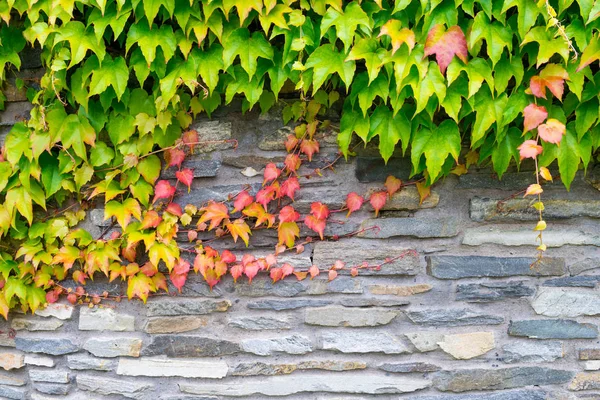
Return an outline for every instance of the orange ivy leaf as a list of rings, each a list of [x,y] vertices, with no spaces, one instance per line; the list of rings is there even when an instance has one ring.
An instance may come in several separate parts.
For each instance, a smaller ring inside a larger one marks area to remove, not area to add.
[[[346,206],[348,209],[347,217],[349,217],[351,213],[359,210],[364,202],[364,198],[356,193],[352,192],[347,195],[346,202]]]
[[[281,172],[281,170],[277,168],[275,164],[273,163],[268,163],[265,168],[264,175],[263,186],[268,182],[276,179],[280,176]]]
[[[320,239],[323,240],[323,236],[326,225],[326,221],[321,219],[316,218],[314,215],[307,215],[304,220],[304,224],[310,229],[314,231],[319,234]]]
[[[249,281],[249,283],[251,283],[253,279],[257,274],[260,268],[259,264],[256,262],[252,262],[247,264],[244,266],[244,274],[248,277]]]
[[[540,124],[544,122],[548,115],[546,108],[543,106],[538,106],[532,103],[525,107],[523,112],[524,118],[524,132],[537,128]]]
[[[297,137],[295,135],[291,134],[289,134],[285,142],[285,146],[288,153],[292,151],[297,145],[299,141]]]
[[[388,176],[385,182],[385,186],[387,190],[389,197],[390,197],[400,189],[402,185],[402,181],[394,176],[390,175],[391,176]]]
[[[228,229],[234,240],[234,242],[237,242],[238,237],[242,238],[247,248],[249,244],[249,236],[251,235],[251,231],[248,225],[244,221],[243,219],[236,219],[233,223],[229,223],[225,224],[226,228]]]
[[[156,273],[156,274],[152,276],[152,281],[155,287],[155,291],[159,289],[161,289],[167,292],[169,291],[168,288],[167,281],[165,275],[159,272]]]
[[[546,142],[555,144],[559,145],[563,137],[566,133],[566,129],[565,125],[561,122],[555,119],[549,119],[546,123],[538,126],[538,131],[540,138]]]
[[[540,167],[540,171],[539,173],[541,177],[547,181],[553,181],[553,178],[549,170],[545,167]]]
[[[295,271],[294,274],[299,282],[307,278],[308,274],[308,272],[304,271]]]
[[[412,50],[416,44],[415,35],[413,31],[407,28],[401,28],[401,21],[397,20],[390,20],[381,27],[379,37],[386,35],[391,38],[392,48],[392,55],[398,50],[404,42],[408,46],[409,50]]]
[[[59,264],[63,265],[65,271],[71,269],[76,260],[80,260],[82,256],[81,251],[79,248],[72,246],[64,246],[60,248],[58,253],[53,256],[52,263],[54,265]]]
[[[224,250],[221,254],[221,260],[226,263],[232,263],[236,261],[236,257],[232,252],[228,250]]]
[[[210,200],[208,205],[200,209],[203,213],[199,220],[199,223],[210,221],[209,230],[216,228],[224,219],[229,218],[229,215],[227,207],[224,204],[211,201]]]
[[[206,275],[206,271],[214,268],[214,258],[208,255],[204,254],[197,254],[194,261],[194,270],[197,274],[199,272],[204,276]]]
[[[236,283],[238,278],[241,277],[244,271],[244,269],[243,265],[239,264],[235,265],[230,268],[230,273],[232,276],[234,280],[234,283]]]
[[[167,149],[165,152],[165,160],[167,164],[167,168],[170,167],[174,166],[180,168],[181,165],[185,159],[185,152],[179,149],[175,148],[170,148],[172,149]]]
[[[152,210],[146,212],[143,219],[141,224],[140,229],[144,229],[155,228],[159,225],[162,220],[162,218],[156,211]]]
[[[178,290],[181,294],[181,290],[187,280],[187,276],[190,269],[190,265],[186,260],[180,259],[178,263],[174,267],[169,276],[172,283]]]
[[[154,189],[155,193],[154,199],[153,199],[152,203],[154,203],[159,199],[166,199],[170,198],[175,194],[176,188],[170,184],[167,180],[160,180],[156,185]]]
[[[269,203],[277,197],[280,187],[277,181],[272,184],[258,191],[256,195],[256,201],[262,205],[266,209]]]
[[[149,277],[143,274],[139,273],[138,274],[129,278],[128,283],[127,291],[127,295],[130,300],[134,297],[139,297],[145,304],[150,292],[155,290],[155,286],[153,280]]]
[[[183,212],[180,205],[176,203],[169,203],[165,210],[165,212],[167,212],[173,215],[180,217],[183,215]]]
[[[75,270],[72,275],[72,279],[76,282],[82,285],[85,285],[87,276],[84,272],[80,270]]]
[[[284,223],[287,222],[294,222],[298,220],[300,216],[298,212],[296,212],[294,208],[291,206],[286,206],[281,209],[278,217],[280,222]]]
[[[195,146],[199,141],[198,131],[194,130],[189,130],[185,132],[184,132],[182,136],[182,140],[184,144],[188,146],[190,149],[191,154],[194,154],[194,150]]]
[[[266,222],[268,223],[268,227],[270,227],[274,224],[275,220],[275,216],[266,212],[264,207],[260,204],[255,202],[249,206],[244,209],[242,213],[247,216],[252,217],[257,219],[256,222],[255,227],[259,226]]]
[[[431,187],[427,186],[425,182],[417,182],[416,185],[420,199],[419,204],[421,206],[425,199],[429,197],[431,193]]]
[[[188,187],[188,193],[189,193],[191,189],[191,185],[194,177],[192,169],[186,168],[175,173],[177,180]]]
[[[527,158],[536,158],[543,150],[542,146],[538,145],[535,140],[525,140],[518,148],[521,160]]]
[[[330,269],[328,273],[328,280],[331,281],[337,277],[338,275],[337,271],[334,269]]]
[[[530,88],[525,92],[530,93],[539,98],[546,98],[546,88],[548,88],[553,95],[559,99],[561,99],[564,91],[564,80],[568,80],[569,78],[568,72],[561,66],[556,64],[548,64],[540,73],[538,76],[533,76],[530,81]]]
[[[248,206],[254,202],[253,198],[248,192],[244,190],[237,195],[235,200],[234,203],[234,207],[233,212],[236,212],[241,211]]]
[[[311,279],[311,280],[320,274],[320,270],[319,269],[316,265],[312,265],[308,270],[309,275],[310,273]]]
[[[311,214],[316,218],[320,220],[325,220],[329,217],[330,212],[327,206],[324,204],[320,202],[313,202],[311,205]]]
[[[294,267],[288,263],[284,263],[281,268],[283,277],[284,278],[294,273]]]
[[[295,242],[295,238],[300,236],[299,228],[296,222],[283,222],[279,224],[278,231],[278,246],[285,243],[288,248],[293,247]]]
[[[376,218],[378,215],[379,211],[383,208],[387,201],[387,193],[382,191],[383,192],[377,192],[371,195],[369,201],[371,205],[374,209],[376,213]]]
[[[424,57],[435,54],[441,73],[445,74],[446,69],[455,55],[465,63],[467,63],[467,44],[465,36],[463,32],[459,26],[452,26],[446,31],[443,25],[437,24],[429,31],[424,48]]]
[[[285,159],[284,163],[287,169],[291,172],[295,172],[300,168],[301,162],[300,157],[296,154],[288,154]]]
[[[307,155],[309,162],[312,161],[312,157],[314,153],[318,153],[320,149],[319,146],[319,142],[315,140],[310,140],[304,139],[301,144],[300,146],[300,150],[302,153]]]
[[[279,191],[279,197],[288,196],[293,202],[295,193],[299,188],[300,190],[300,185],[298,180],[296,177],[292,176],[282,183],[282,184]]]
[[[281,268],[271,268],[270,271],[270,278],[271,278],[273,283],[275,283],[283,278],[283,272]]]

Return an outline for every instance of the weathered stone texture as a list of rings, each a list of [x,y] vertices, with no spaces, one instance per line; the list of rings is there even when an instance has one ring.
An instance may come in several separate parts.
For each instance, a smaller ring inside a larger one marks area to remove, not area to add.
[[[79,346],[69,339],[65,338],[58,339],[46,338],[38,338],[40,337],[33,338],[17,337],[15,340],[16,348],[24,352],[39,353],[43,353],[53,355],[62,355],[76,352],[79,350]]]
[[[544,342],[516,342],[508,343],[502,346],[502,360],[506,363],[511,363],[524,362],[531,363],[552,362],[564,356],[564,347],[562,343],[554,341]]]
[[[501,199],[503,200],[475,197],[470,200],[470,217],[476,221],[533,221],[539,219],[539,212],[532,206],[538,199]],[[600,218],[600,201],[596,200],[574,200],[544,199],[544,220],[576,218],[577,217],[585,217]]]
[[[77,386],[80,390],[93,392],[102,395],[120,395],[129,398],[140,400],[152,398],[151,393],[156,385],[140,381],[134,381],[121,379],[117,379],[101,376],[78,374],[76,378],[76,382]]]
[[[326,332],[321,335],[322,345],[322,349],[337,351],[343,353],[373,353],[400,354],[409,353],[411,349],[397,336],[384,332],[343,331],[345,332]]]
[[[213,300],[191,299],[178,299],[176,300],[170,300],[152,301],[147,304],[149,317],[160,316],[196,315],[202,315],[209,314],[213,312],[223,312],[228,310],[231,305],[231,302],[227,300]]]
[[[473,333],[456,334],[450,335],[445,335],[442,340],[438,344],[441,349],[456,359],[471,359],[482,355],[495,348],[495,340],[493,332],[475,332]]]
[[[108,308],[80,308],[79,325],[79,330],[94,331],[116,331],[120,332],[125,331],[135,331],[135,316],[116,312],[115,310]]]
[[[139,357],[142,344],[141,339],[129,337],[115,337],[111,338],[93,338],[89,339],[84,343],[83,348],[98,357],[118,357],[122,356]]]
[[[144,348],[142,355],[147,356],[156,356],[165,355],[168,357],[212,357],[233,354],[237,353],[241,351],[239,344],[230,341],[210,338],[206,337],[191,336],[177,335],[179,336],[161,335],[154,335],[149,345]]]
[[[515,336],[528,337],[534,339],[593,339],[598,337],[598,326],[588,323],[580,323],[574,320],[556,319],[548,319],[546,320],[529,320],[511,321],[508,330],[509,335]]]
[[[446,238],[458,235],[458,222],[455,218],[451,218],[440,217],[440,218],[424,220],[416,218],[386,218],[367,220],[360,227],[366,231],[359,233],[359,237],[375,239],[383,239],[395,237],[437,238]]]
[[[268,356],[274,353],[301,354],[305,354],[311,352],[313,349],[312,341],[307,337],[299,334],[293,334],[295,335],[265,339],[246,339],[241,342],[241,347],[244,352],[252,353],[261,356]]]
[[[591,316],[600,314],[600,295],[595,291],[590,291],[586,289],[581,289],[544,287],[539,289],[536,297],[532,300],[531,304],[536,313],[544,316],[566,318],[582,316]]]
[[[458,284],[456,288],[456,300],[471,302],[490,302],[501,301],[512,298],[528,297],[534,295],[535,291],[533,287],[527,285],[522,281],[511,281],[507,282],[492,282],[465,284]]]
[[[408,317],[413,323],[426,326],[455,326],[478,325],[496,325],[504,322],[504,317],[498,315],[494,315],[482,313],[469,309],[428,309],[417,311],[406,311]]]
[[[363,327],[385,325],[389,323],[400,314],[398,311],[393,311],[386,309],[368,308],[370,309],[354,309],[342,307],[322,307],[324,308],[306,309],[305,323],[310,325],[327,326]]]
[[[505,258],[501,257],[477,256],[432,256],[427,258],[428,264],[428,273],[437,278],[442,279],[458,279],[472,277],[506,277],[522,275],[537,276],[563,275],[566,271],[565,263],[563,259],[553,258],[544,258],[542,262],[532,266],[535,258],[509,257]]]
[[[143,358],[139,359],[121,358],[119,361],[116,373],[119,375],[157,377],[168,377],[175,376],[189,378],[224,378],[227,374],[228,368],[227,364],[223,361],[185,360],[176,360],[161,357],[157,358]]]

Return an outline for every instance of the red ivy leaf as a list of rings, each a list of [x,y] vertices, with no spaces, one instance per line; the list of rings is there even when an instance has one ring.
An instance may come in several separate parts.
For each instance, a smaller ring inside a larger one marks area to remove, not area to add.
[[[296,191],[301,188],[298,179],[295,177],[291,177],[282,183],[279,193],[279,197],[287,196],[288,197],[292,199],[292,201],[294,200],[294,196]]]
[[[190,191],[192,182],[194,177],[192,169],[186,168],[175,173],[177,180],[188,187],[188,194]]]
[[[234,283],[238,281],[236,280],[243,275],[244,269],[243,265],[239,264],[235,265],[230,268],[230,272],[234,280]]]
[[[166,199],[170,198],[175,194],[176,188],[169,183],[168,181],[164,180],[159,180],[155,187],[155,195],[152,203],[155,203],[159,199]]]
[[[295,135],[291,134],[289,134],[285,142],[285,146],[288,153],[292,151],[297,145],[299,140],[298,139]]]
[[[308,157],[309,162],[312,161],[312,157],[314,154],[319,152],[319,142],[315,140],[308,140],[304,139],[301,144],[300,146],[300,150],[304,155],[305,153]]]
[[[566,128],[564,124],[559,121],[555,119],[549,119],[546,123],[538,126],[538,132],[541,139],[549,143],[560,144],[563,136],[566,132]]]
[[[173,166],[180,168],[180,167],[182,163],[185,159],[185,152],[181,150],[176,148],[174,148],[166,150],[165,155],[165,160],[167,163],[167,168]]]
[[[194,230],[189,230],[187,233],[189,243],[190,242],[195,241],[198,235],[198,232]]]
[[[244,190],[237,195],[235,200],[234,203],[234,208],[233,212],[237,212],[242,210],[254,202],[253,198],[248,192]]]
[[[283,277],[283,272],[281,268],[271,268],[270,273],[270,278],[271,278],[273,283],[274,283],[282,279]]]
[[[256,276],[260,268],[258,263],[257,262],[253,262],[244,266],[244,274],[248,277],[249,281],[249,283],[251,283],[253,278]]]
[[[320,274],[320,270],[319,269],[316,265],[312,265],[308,270],[309,273],[311,277],[311,280]]]
[[[152,210],[146,212],[142,221],[140,228],[143,229],[155,228],[159,225],[162,220],[162,216],[161,218],[156,211]]]
[[[521,159],[530,158],[535,158],[543,151],[542,146],[538,145],[535,140],[526,140],[523,144],[518,147],[519,153]]]
[[[465,36],[463,32],[459,26],[452,26],[446,32],[442,24],[437,24],[429,31],[424,48],[424,57],[436,54],[436,60],[442,73],[445,74],[446,69],[455,55],[461,59],[465,63],[467,63],[467,44]]]
[[[328,273],[328,280],[331,281],[337,277],[338,275],[337,271],[333,269],[330,269]]]
[[[388,192],[389,197],[390,197],[400,189],[402,185],[402,181],[394,176],[390,175],[391,176],[388,176],[385,182],[385,186]]]
[[[348,212],[347,217],[349,217],[351,213],[359,210],[364,202],[364,198],[356,193],[352,192],[347,195],[346,202],[346,207],[347,207],[349,211]]]
[[[381,210],[386,203],[387,201],[387,193],[382,191],[383,192],[377,192],[371,195],[370,199],[369,200],[371,205],[374,209],[376,213],[376,217],[378,216],[379,210]]]
[[[168,212],[173,215],[180,217],[183,215],[183,212],[180,205],[176,203],[169,203],[165,211]]]
[[[263,186],[268,182],[276,179],[280,176],[281,172],[282,171],[278,169],[274,163],[268,163],[265,168],[264,175]]]
[[[564,91],[564,80],[570,79],[568,73],[562,66],[555,64],[549,64],[540,72],[539,76],[533,76],[530,81],[530,87],[529,91],[535,96],[539,98],[546,98],[546,89],[547,87],[556,98],[561,99]]]
[[[532,103],[527,106],[523,111],[524,119],[524,132],[527,132],[538,127],[547,117],[548,115],[546,108],[543,106],[538,106]]]
[[[209,230],[216,228],[222,221],[224,219],[229,217],[228,209],[224,204],[212,201],[205,207],[203,207],[199,210],[204,212],[200,218],[198,223],[203,223],[210,220]]]
[[[264,188],[259,191],[256,195],[256,202],[263,205],[264,208],[267,209],[269,203],[276,198],[279,191],[279,185],[276,181],[275,183]]]
[[[300,168],[301,162],[300,157],[296,154],[288,154],[285,159],[284,163],[286,167],[290,172],[294,172],[298,170]]]
[[[294,208],[291,206],[286,206],[281,209],[278,219],[279,217],[280,222],[294,222],[298,220],[300,216],[298,212],[296,212]]]
[[[184,132],[182,136],[182,140],[184,144],[188,146],[190,149],[191,154],[193,154],[195,145],[199,142],[199,138],[198,133],[196,130],[189,130],[185,132]]]

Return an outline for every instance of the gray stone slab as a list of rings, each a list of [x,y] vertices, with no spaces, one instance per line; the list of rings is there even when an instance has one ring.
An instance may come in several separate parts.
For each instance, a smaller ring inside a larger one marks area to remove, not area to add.
[[[502,350],[503,352],[501,356],[503,362],[508,363],[533,363],[552,362],[564,356],[564,347],[562,342],[553,341],[543,342],[534,342],[530,341],[524,342],[510,342],[502,346]]]
[[[507,281],[505,282],[491,282],[462,284],[458,284],[456,288],[456,300],[460,301],[475,302],[488,302],[501,301],[513,298],[517,298],[533,296],[535,292],[534,288],[525,284],[524,281]]]
[[[41,393],[52,395],[64,396],[67,395],[70,389],[70,385],[66,384],[48,383],[37,383],[33,385],[35,390]]]
[[[108,337],[92,337],[85,342],[83,348],[98,357],[118,357],[122,356],[139,357],[142,344],[142,339],[131,337],[120,337],[112,335]]]
[[[225,300],[199,299],[166,299],[163,298],[147,302],[147,313],[148,317],[161,316],[198,315],[204,315],[216,312],[224,312],[228,310],[231,305],[231,301]]]
[[[458,235],[458,220],[453,217],[419,218],[385,218],[369,219],[363,222],[361,226],[365,231],[358,234],[358,237],[374,239],[382,239],[396,237],[436,238],[449,238]]]
[[[409,180],[412,169],[412,165],[409,158],[391,157],[386,164],[381,157],[372,157],[358,156],[356,160],[356,171],[355,169],[356,178],[361,182],[375,182],[382,183],[390,174],[401,180]]]
[[[244,352],[246,352],[262,356],[269,356],[274,353],[299,354],[305,354],[313,351],[313,345],[311,340],[306,336],[298,334],[288,336],[262,339],[245,339],[241,341],[241,347]]]
[[[43,353],[53,355],[62,355],[76,352],[80,349],[74,342],[66,338],[55,339],[51,338],[45,338],[17,337],[15,340],[16,348],[21,351],[33,353]]]
[[[132,315],[121,313],[109,308],[87,308],[83,307],[80,309],[79,324],[79,330],[90,331],[115,331],[119,332],[135,330],[135,317]]]
[[[298,299],[272,300],[260,300],[247,303],[247,308],[251,309],[268,310],[280,311],[285,310],[292,310],[300,308],[313,307],[322,307],[333,304],[333,300],[317,299]]]
[[[151,393],[154,389],[155,385],[142,381],[136,380],[134,381],[126,379],[118,379],[102,376],[78,374],[76,378],[77,388],[84,391],[94,392],[98,394],[106,396],[113,395],[120,395],[129,398],[140,400],[154,398]]]
[[[15,400],[25,400],[27,395],[27,389],[24,389],[7,386],[0,386],[0,396],[8,399]]]
[[[512,336],[528,337],[534,339],[593,339],[598,337],[598,326],[588,323],[580,323],[574,320],[556,319],[546,319],[544,320],[527,320],[511,321],[508,328],[508,334]]]
[[[113,359],[99,358],[94,357],[84,354],[74,354],[67,356],[67,365],[69,369],[78,370],[88,370],[107,371],[111,371],[115,369],[118,363]]]
[[[22,102],[14,102],[5,104],[5,108],[0,114],[0,126],[10,126],[15,124],[19,122],[24,122],[30,119],[30,112],[33,108],[33,105],[27,101]]]
[[[400,311],[391,310],[383,308],[350,308],[335,306],[331,307],[313,308],[305,310],[305,323],[309,325],[326,326],[335,327],[340,326],[347,327],[371,327],[389,324],[395,318],[400,314]]]
[[[449,371],[441,371],[434,374],[433,379],[433,387],[440,391],[461,392],[473,390],[498,390],[515,388],[534,385],[538,386],[562,384],[570,381],[575,372],[556,369],[537,367],[513,367],[515,368],[495,369],[460,369]]]
[[[374,353],[397,354],[403,354],[411,352],[409,348],[399,337],[383,331],[368,331],[356,330],[352,331],[347,330],[322,333],[321,337],[323,350],[329,350],[344,353]]]
[[[562,275],[566,273],[566,269],[564,259],[545,257],[539,264],[531,265],[535,260],[534,258],[516,257],[463,256],[432,256],[426,257],[428,265],[428,273],[433,276],[440,279],[457,279],[473,277],[506,277],[523,275],[530,276],[543,276]]]
[[[406,314],[411,321],[416,324],[426,326],[458,326],[481,325],[496,325],[501,324],[505,321],[503,316],[487,314],[467,309],[426,309],[417,311],[412,310],[406,311]]]
[[[414,397],[413,400],[549,400],[546,391],[534,389],[525,389],[523,390],[515,390],[499,392],[479,392],[475,394],[462,394],[458,395],[452,394],[445,394],[439,395]]]
[[[564,318],[584,316],[594,316],[600,314],[600,294],[596,291],[584,289],[564,288],[554,287],[542,287],[538,289],[536,297],[532,299],[531,304],[536,313],[542,315],[550,317],[559,317]]]
[[[470,202],[470,218],[476,221],[534,221],[539,219],[539,212],[532,206],[538,199],[526,199],[518,198],[505,200],[503,199],[493,199],[477,197],[473,197]],[[549,220],[564,219],[582,217],[600,218],[600,200],[576,200],[544,199],[544,219]]]
[[[600,280],[600,275],[583,275],[581,276],[577,276],[558,278],[551,279],[544,281],[543,286],[558,287],[580,287],[595,288]]]
[[[181,168],[187,168],[192,169],[194,178],[202,178],[215,177],[221,165],[220,161],[212,160],[205,160],[201,159],[197,156],[188,156],[183,162]],[[176,174],[177,168],[173,167],[170,167],[161,174],[161,179],[176,179]]]
[[[226,355],[235,354],[242,351],[239,344],[226,340],[215,339],[206,337],[178,335],[154,335],[149,345],[144,348],[142,352],[142,356],[154,356],[165,355],[168,357],[216,357]]]
[[[422,373],[435,372],[441,370],[441,367],[436,365],[423,362],[411,362],[407,363],[385,363],[377,367],[382,370],[387,372],[398,373]]]
[[[599,268],[600,266],[600,260],[592,258],[587,258],[572,264],[569,267],[569,271],[571,275],[578,275],[583,272]]]
[[[472,246],[479,246],[485,244],[495,244],[505,246],[532,246],[537,247],[539,243],[536,232],[532,230],[531,226],[511,226],[497,225],[489,226],[485,225],[467,229],[464,234],[462,244]],[[561,247],[567,245],[583,246],[585,245],[600,246],[600,236],[596,229],[573,227],[550,226],[544,233],[543,237],[545,245],[550,248]]]
[[[230,318],[228,325],[232,327],[247,330],[257,331],[266,330],[286,330],[291,329],[291,320],[288,318],[282,318],[262,316],[249,316],[245,317],[236,317]]]
[[[369,240],[358,240],[345,240],[337,242],[318,242],[314,245],[313,258],[313,263],[318,266],[323,270],[325,270],[334,265],[337,260],[345,262],[347,266],[356,266],[366,262],[370,265],[377,265],[382,263],[388,258],[404,255],[404,257],[382,266],[380,270],[364,269],[360,269],[359,276],[382,275],[415,275],[419,273],[421,269],[419,258],[416,252],[406,248],[395,245],[388,245],[382,246],[381,243],[375,243]],[[348,274],[349,271],[342,270],[339,274]]]

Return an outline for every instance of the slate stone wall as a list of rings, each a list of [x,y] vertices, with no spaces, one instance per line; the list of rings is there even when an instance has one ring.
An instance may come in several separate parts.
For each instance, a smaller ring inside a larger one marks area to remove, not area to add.
[[[61,302],[33,315],[14,313],[0,328],[0,398],[41,400],[56,399],[140,399],[157,400],[230,399],[340,399],[493,400],[600,399],[600,346],[598,336],[600,297],[597,286],[600,279],[599,170],[591,167],[586,177],[579,174],[570,193],[558,183],[548,185],[544,194],[549,229],[545,235],[549,249],[544,262],[535,268],[529,267],[535,255],[534,212],[521,192],[535,178],[530,170],[510,171],[501,182],[486,168],[458,177],[453,175],[435,186],[430,197],[421,205],[415,187],[407,187],[393,197],[377,220],[366,209],[349,218],[335,213],[325,233],[338,236],[370,226],[380,227],[350,239],[310,244],[302,254],[287,254],[279,259],[304,269],[314,263],[326,268],[340,258],[347,263],[380,262],[412,248],[417,253],[354,278],[344,274],[329,283],[324,276],[300,282],[290,279],[274,284],[262,275],[252,285],[225,280],[211,292],[198,276],[191,274],[181,295],[152,296],[146,305],[137,301],[105,304],[100,308],[74,307]],[[259,172],[268,161],[283,162],[282,142],[289,131],[278,117],[277,109],[267,116],[244,115],[226,108],[209,121],[197,121],[194,126],[205,140],[237,139],[240,146],[214,145],[185,160],[184,166],[194,168],[195,178],[191,192],[183,191],[177,201],[199,205],[210,199],[223,200],[246,184],[254,192],[260,188],[261,176],[248,177],[251,168]],[[385,167],[370,149],[360,150],[358,156],[339,164],[321,178],[306,180],[293,206],[305,212],[312,201],[323,201],[333,209],[341,207],[348,192],[366,193],[379,187],[389,173],[408,181],[410,169],[407,159],[395,158]],[[218,242],[218,247],[264,255],[274,246],[274,232],[256,231],[250,249],[227,241]],[[336,156],[335,135],[320,137],[322,149],[311,167],[321,167]],[[27,103],[12,102],[0,118],[3,128],[27,116]],[[101,208],[90,211],[84,225],[95,235],[110,227]],[[124,294],[124,285],[98,280],[87,287],[93,293]],[[164,178],[173,178],[173,171],[165,171]]]

